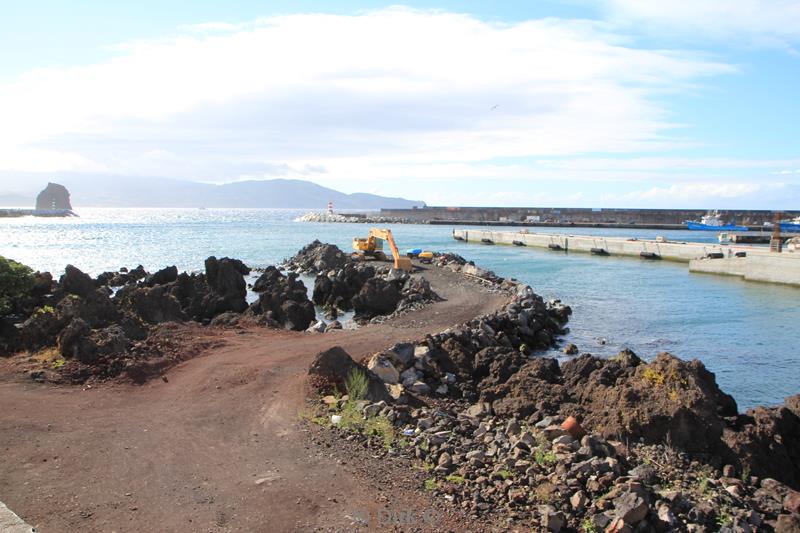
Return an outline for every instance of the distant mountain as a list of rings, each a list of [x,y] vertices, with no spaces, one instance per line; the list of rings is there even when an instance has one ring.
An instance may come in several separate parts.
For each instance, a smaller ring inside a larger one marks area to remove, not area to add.
[[[363,193],[346,194],[305,180],[276,179],[270,180],[237,182],[220,185],[165,179],[124,177],[102,178],[91,176],[63,175],[51,179],[66,186],[70,193],[74,208],[78,210],[82,207],[170,207],[247,208],[298,208],[323,209],[330,200],[337,210],[350,209],[409,208],[413,206],[424,206],[425,202]],[[24,193],[5,194],[0,189],[0,205],[33,207],[35,194],[31,192],[29,201]],[[46,181],[35,186],[40,189],[45,185]]]

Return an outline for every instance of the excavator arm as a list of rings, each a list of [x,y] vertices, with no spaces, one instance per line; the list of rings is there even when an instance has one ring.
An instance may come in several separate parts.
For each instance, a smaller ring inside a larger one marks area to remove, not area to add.
[[[394,268],[400,270],[411,272],[413,268],[410,258],[400,255],[398,248],[392,234],[391,230],[385,229],[371,228],[369,236],[374,238],[381,239],[388,242],[394,261]]]

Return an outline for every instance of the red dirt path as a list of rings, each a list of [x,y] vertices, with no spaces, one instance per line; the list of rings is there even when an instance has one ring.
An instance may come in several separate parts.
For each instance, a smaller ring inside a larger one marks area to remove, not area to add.
[[[36,384],[21,376],[8,361],[0,364],[0,500],[42,532],[105,531],[353,531],[352,513],[374,511],[386,498],[355,472],[355,465],[341,464],[311,443],[298,413],[304,408],[306,370],[317,352],[339,344],[357,359],[401,341],[418,339],[502,306],[506,297],[480,291],[458,276],[433,269],[424,274],[445,301],[379,325],[371,325],[357,330],[312,334],[259,329],[215,331],[189,325],[201,336],[213,336],[223,344],[167,371],[168,383],[156,378],[143,385],[103,384],[90,388]],[[392,509],[415,508],[422,496],[407,490],[390,493]]]

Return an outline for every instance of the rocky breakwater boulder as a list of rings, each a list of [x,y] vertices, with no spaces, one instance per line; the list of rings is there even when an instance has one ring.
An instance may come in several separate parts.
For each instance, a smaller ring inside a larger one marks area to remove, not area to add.
[[[314,241],[285,263],[287,269],[317,274],[314,284],[312,301],[323,308],[327,318],[334,319],[341,313],[354,310],[356,320],[365,322],[378,317],[416,309],[428,303],[439,299],[427,280],[380,264],[354,261],[336,246]]]
[[[380,315],[388,315],[394,312],[402,299],[402,282],[398,280],[391,281],[381,277],[372,277],[365,282],[358,292],[352,299],[352,304],[355,311],[355,318],[358,320],[368,320]]]
[[[533,352],[551,347],[558,336],[564,332],[564,324],[572,310],[557,301],[546,302],[526,286],[518,286],[513,301],[497,312],[481,316],[461,325],[428,337],[426,341],[429,364],[421,366],[432,369],[425,372],[427,379],[440,379],[448,374],[454,374],[458,384],[451,390],[454,394],[476,400],[480,388],[505,381],[519,370]]]
[[[399,344],[389,350],[374,355],[367,365],[391,387],[394,398],[399,398],[406,392],[421,396],[465,398],[476,402],[481,390],[505,383],[530,361],[533,350],[549,348],[563,330],[563,322],[569,315],[569,308],[556,301],[546,303],[527,287],[517,287],[515,299],[500,311],[479,317],[469,322],[428,337],[423,341],[415,344]]]
[[[306,287],[294,272],[284,276],[275,266],[269,266],[256,281],[253,286],[253,290],[259,294],[258,300],[251,305],[247,311],[247,315],[256,317],[268,325],[299,331],[306,330],[315,319],[316,314],[313,303],[309,300]]]
[[[318,275],[315,279],[312,298],[314,303],[324,308],[330,318],[335,318],[340,311],[346,311],[353,308],[353,297],[357,295],[367,281],[376,276],[376,268],[371,265],[348,262],[340,269],[332,269],[322,274]]]
[[[337,270],[352,262],[351,258],[334,245],[320,242],[316,240],[304,247],[294,256],[285,262],[283,266],[289,270],[314,274],[326,273],[332,270]]]

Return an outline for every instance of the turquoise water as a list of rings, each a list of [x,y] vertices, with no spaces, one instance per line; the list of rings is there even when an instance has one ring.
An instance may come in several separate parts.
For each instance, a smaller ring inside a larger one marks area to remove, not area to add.
[[[685,358],[699,358],[715,373],[722,387],[736,398],[741,410],[759,404],[773,404],[800,390],[800,359],[798,334],[800,289],[744,282],[738,279],[689,273],[685,264],[554,252],[539,249],[465,244],[452,240],[450,226],[390,225],[402,249],[420,247],[455,252],[503,276],[521,279],[546,298],[559,298],[574,308],[567,340],[576,343],[583,351],[606,356],[628,347],[647,359],[664,350]],[[151,270],[175,263],[181,270],[200,270],[208,255],[237,257],[253,267],[271,265],[293,254],[298,248],[316,238],[349,249],[352,236],[365,234],[369,227],[361,224],[321,224],[292,222],[302,212],[289,210],[172,209],[83,209],[77,219],[0,219],[0,254],[21,261],[36,269],[60,272],[69,262],[92,274],[140,264]],[[541,231],[650,238],[663,233],[673,240],[715,241],[716,233],[613,230],[574,228]]]

